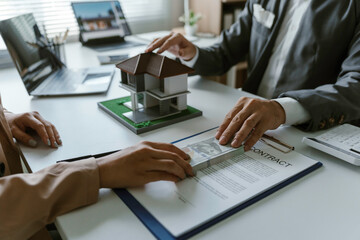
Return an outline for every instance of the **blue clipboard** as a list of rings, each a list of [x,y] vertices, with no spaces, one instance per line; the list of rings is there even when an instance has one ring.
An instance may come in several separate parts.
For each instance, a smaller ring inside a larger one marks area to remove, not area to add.
[[[176,237],[174,236],[149,212],[125,189],[112,189],[117,195],[137,217],[149,230],[157,239],[187,239],[208,228],[214,225],[224,219],[255,203],[301,178],[314,171],[322,166],[322,162],[317,162],[317,163],[297,174],[285,181],[260,194],[237,206],[233,208],[219,216],[206,222],[198,227],[180,236]],[[216,127],[193,135],[173,142],[171,143],[177,143],[184,140],[201,134],[212,130],[218,128]]]

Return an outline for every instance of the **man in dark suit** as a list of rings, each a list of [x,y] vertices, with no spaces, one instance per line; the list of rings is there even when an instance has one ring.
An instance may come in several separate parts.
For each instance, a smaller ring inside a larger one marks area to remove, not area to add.
[[[179,57],[183,63],[194,68],[197,74],[206,75],[219,75],[225,73],[230,67],[247,58],[248,64],[248,79],[243,86],[243,90],[262,96],[268,100],[245,98],[241,98],[228,114],[220,127],[216,137],[224,145],[233,138],[231,145],[238,148],[247,137],[244,149],[248,150],[253,146],[266,130],[275,129],[282,124],[300,125],[307,130],[317,130],[360,119],[360,0],[346,0],[342,1],[334,0],[248,0],[242,13],[229,30],[222,32],[219,42],[208,48],[198,48],[179,34],[173,33],[163,38],[156,39],[148,46],[147,53],[159,47],[158,54],[167,50]]]

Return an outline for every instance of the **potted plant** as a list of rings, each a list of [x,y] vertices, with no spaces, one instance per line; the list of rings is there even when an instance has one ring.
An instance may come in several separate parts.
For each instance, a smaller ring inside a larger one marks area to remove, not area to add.
[[[186,35],[192,36],[196,36],[195,35],[197,31],[197,23],[201,18],[202,17],[201,14],[196,14],[191,10],[190,10],[187,12],[189,13],[184,15],[179,18],[179,21],[184,23],[185,25],[184,27]],[[188,17],[185,16],[188,15]]]

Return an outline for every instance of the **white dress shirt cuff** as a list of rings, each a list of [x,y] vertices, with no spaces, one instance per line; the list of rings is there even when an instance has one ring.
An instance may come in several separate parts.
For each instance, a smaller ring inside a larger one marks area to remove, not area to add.
[[[186,61],[180,58],[181,63],[191,68],[193,68],[195,64],[198,59],[199,55],[199,51],[197,47],[196,48],[196,52],[195,56],[191,59],[192,60]]]
[[[304,123],[310,120],[311,119],[310,115],[306,109],[296,100],[292,98],[288,97],[283,97],[285,98],[272,99],[278,102],[283,108],[285,112],[286,118],[285,124],[288,125],[296,125]]]

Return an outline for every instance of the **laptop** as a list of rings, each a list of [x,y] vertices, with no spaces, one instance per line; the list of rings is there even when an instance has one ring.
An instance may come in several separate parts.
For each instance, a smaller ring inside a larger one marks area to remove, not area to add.
[[[131,35],[131,31],[127,22],[119,1],[97,1],[87,2],[81,1],[83,2],[73,2],[71,3],[73,11],[78,23],[80,34],[80,40],[83,45],[91,48],[97,51],[108,51],[116,49],[139,46],[145,44],[131,41],[125,41],[125,36]]]
[[[15,65],[29,94],[33,96],[50,96],[73,95],[79,95],[105,93],[108,90],[114,74],[114,66],[106,66],[84,69],[73,70],[69,69],[49,50],[47,41],[41,34],[34,18],[32,14],[25,14],[9,19],[0,22],[0,32]]]

